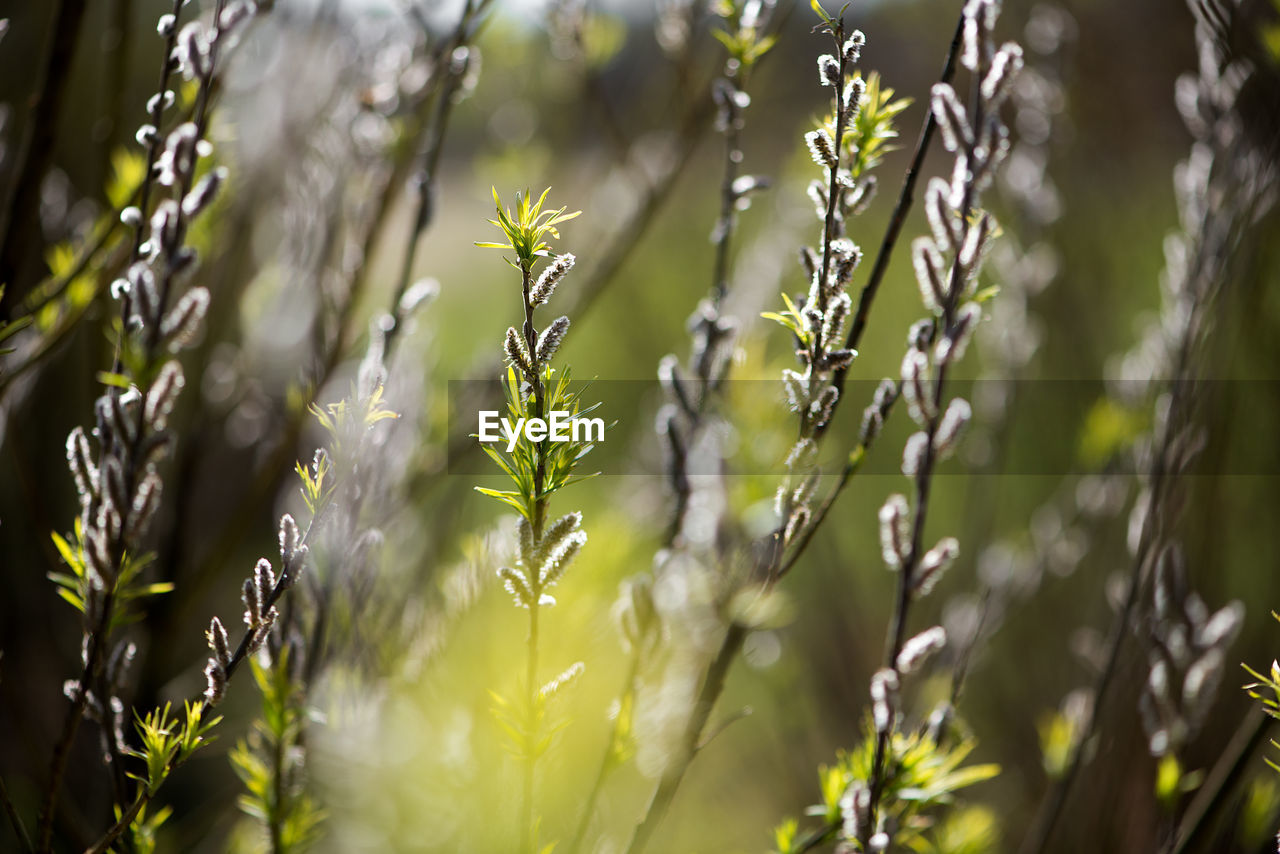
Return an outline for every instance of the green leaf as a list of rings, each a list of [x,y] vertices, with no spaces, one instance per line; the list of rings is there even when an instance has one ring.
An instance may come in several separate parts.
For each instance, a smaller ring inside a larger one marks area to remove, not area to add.
[[[793,818],[785,821],[774,829],[774,843],[778,854],[792,854],[798,829],[798,822]]]
[[[978,291],[973,297],[973,301],[979,304],[983,304],[991,300],[1000,293],[1001,288],[997,285],[992,285]]]
[[[77,553],[63,537],[54,531],[51,535],[51,537],[56,549],[64,561],[77,572],[78,576],[82,571],[82,564]]]
[[[1166,754],[1160,761],[1157,767],[1155,783],[1155,793],[1158,801],[1167,809],[1172,809],[1181,793],[1182,770],[1177,758],[1171,754]]]
[[[24,316],[10,323],[0,326],[0,343],[13,335],[31,325],[34,319],[30,316]],[[0,291],[1,296],[3,291]]]
[[[79,611],[83,612],[85,609],[85,604],[82,598],[76,593],[71,590],[61,587],[57,590],[57,594]]]
[[[122,374],[103,371],[99,371],[96,375],[97,382],[110,387],[116,387],[127,391],[132,388],[133,384],[130,378]]]

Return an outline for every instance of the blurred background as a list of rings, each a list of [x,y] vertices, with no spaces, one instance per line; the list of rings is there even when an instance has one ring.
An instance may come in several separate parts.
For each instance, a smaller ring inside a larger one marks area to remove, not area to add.
[[[690,351],[686,321],[710,289],[723,150],[708,92],[725,59],[710,31],[723,25],[694,2],[494,3],[450,102],[425,228],[416,229],[436,45],[449,37],[460,3],[278,0],[262,7],[223,61],[210,135],[231,184],[192,238],[213,300],[206,333],[191,353],[150,573],[176,590],[148,601],[131,633],[140,648],[129,687],[137,709],[200,692],[208,617],[236,623],[239,585],[259,555],[272,555],[280,512],[303,513],[294,466],[327,440],[305,406],[347,397],[379,318],[404,306],[387,364],[386,406],[402,415],[373,440],[358,528],[377,531],[378,549],[354,562],[339,541],[314,547],[315,594],[335,603],[324,668],[310,694],[305,783],[327,813],[317,851],[513,851],[519,768],[504,755],[488,691],[515,691],[527,625],[494,574],[512,559],[514,523],[472,487],[499,485],[467,445],[467,403],[450,399],[456,381],[494,378],[505,328],[520,321],[518,274],[474,241],[493,240],[491,186],[509,204],[517,191],[552,187],[549,204],[582,211],[553,246],[579,258],[550,308],[574,319],[559,361],[600,384],[610,435],[583,465],[604,474],[556,495],[555,510],[582,509],[589,542],[544,619],[546,676],[580,659],[586,669],[561,713],[569,724],[540,766],[544,839],[569,837],[607,741],[627,659],[611,614],[622,580],[651,570],[671,511],[655,424],[658,360]],[[982,589],[1013,590],[999,618],[984,623],[958,713],[1001,776],[964,794],[997,819],[978,851],[1015,851],[1051,781],[1044,744],[1070,692],[1091,684],[1115,605],[1114,578],[1132,564],[1125,539],[1135,468],[1122,451],[1149,428],[1152,410],[1124,393],[1124,382],[1150,379],[1131,355],[1160,306],[1164,235],[1177,226],[1172,174],[1192,144],[1174,103],[1175,80],[1198,67],[1191,15],[1181,3],[1006,0],[1000,31],[1026,45],[1028,70],[1008,109],[1016,147],[990,198],[1006,232],[984,278],[1004,288],[958,375],[972,381],[976,426],[935,486],[929,536],[956,535],[962,556],[935,594],[912,614],[915,629],[942,621],[958,639],[975,633]],[[112,353],[110,284],[121,261],[110,237],[82,271],[74,263],[117,210],[160,59],[159,0],[87,0],[70,50],[56,132],[36,154],[49,167],[9,281],[7,318],[38,282],[63,281],[0,359],[0,771],[20,812],[34,817],[65,700],[61,685],[79,672],[79,620],[45,576],[62,570],[49,534],[69,531],[78,508],[63,445],[71,428],[88,422]],[[817,768],[860,740],[895,583],[879,559],[877,509],[908,482],[895,472],[908,425],[899,412],[785,584],[779,617],[750,636],[712,725],[748,708],[697,757],[655,851],[769,851],[773,826],[819,800]],[[1211,611],[1239,599],[1247,613],[1204,726],[1182,757],[1188,770],[1214,764],[1252,707],[1239,661],[1264,669],[1280,650],[1280,540],[1276,536],[1280,420],[1276,219],[1258,222],[1239,245],[1204,354],[1206,446],[1188,479],[1181,527],[1191,581]],[[778,42],[749,79],[741,169],[771,182],[738,217],[728,312],[739,322],[738,357],[726,406],[727,502],[746,529],[763,534],[794,427],[774,381],[794,360],[784,330],[758,315],[808,287],[796,253],[820,237],[805,185],[817,175],[801,136],[827,108],[813,59],[830,48],[806,2],[777,9]],[[1137,703],[1149,664],[1140,642],[1127,644],[1101,733],[1050,851],[1152,851],[1166,828]],[[913,103],[898,119],[901,140],[879,169],[879,196],[848,230],[870,255],[879,244],[960,12],[959,0],[858,0],[845,18],[868,36],[860,65]],[[617,851],[642,811],[694,674],[716,647],[714,624],[672,624],[662,656],[641,678],[635,758],[609,778],[590,836],[596,851]],[[235,807],[242,788],[226,757],[260,707],[248,679],[231,687],[219,742],[173,776],[161,799],[173,807],[161,851],[257,850],[259,826]],[[0,188],[20,182],[15,166],[51,45],[70,4],[0,0]],[[874,309],[827,452],[837,461],[850,448],[876,380],[897,375],[908,326],[922,314],[905,242],[928,228],[915,210]],[[1205,851],[1273,850],[1280,790],[1258,752]],[[66,850],[91,841],[110,820],[110,790],[93,724],[77,742],[57,837]],[[918,715],[946,693],[949,658],[907,695]],[[693,585],[654,593],[672,615],[706,592]],[[937,145],[922,174],[947,174],[951,164]]]

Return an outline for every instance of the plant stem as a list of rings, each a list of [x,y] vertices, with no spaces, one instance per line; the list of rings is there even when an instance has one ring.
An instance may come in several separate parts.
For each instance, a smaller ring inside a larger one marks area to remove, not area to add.
[[[845,347],[856,350],[865,331],[870,311],[883,280],[915,196],[915,188],[936,129],[936,119],[928,109],[915,149],[887,227],[882,239],[867,283],[860,293],[857,309],[846,339]],[[964,26],[963,10],[957,22],[939,82],[948,84],[954,78]],[[842,400],[848,368],[835,371],[832,383],[839,393],[836,405]],[[824,426],[817,431],[819,438],[828,427]]]
[[[686,749],[669,762],[644,817],[634,832],[626,854],[639,854],[647,845],[665,814],[692,759],[705,724],[722,691],[729,667],[745,640],[746,630],[734,622],[730,627],[703,681],[698,700],[686,728],[684,743]],[[881,244],[869,283],[863,290],[848,346],[855,347],[865,325],[870,306],[881,281],[912,202],[916,180],[934,133],[935,124],[931,112],[923,126],[910,168],[905,179],[891,220]],[[825,502],[790,557],[783,563],[783,551],[778,548],[771,549],[769,578],[776,582],[791,569],[812,540],[814,532],[827,515],[858,466],[848,461],[835,489]],[[962,14],[949,49],[941,81],[948,82],[954,75],[964,20]],[[821,274],[825,277],[830,262],[830,237],[833,231],[833,214],[831,203],[835,194],[829,190],[827,215],[824,221],[824,257]],[[839,390],[843,385],[846,371],[838,371],[832,381]],[[842,99],[842,86],[837,92],[837,98]],[[835,184],[836,176],[834,170],[830,180]],[[838,136],[843,136],[843,128],[838,128]]]
[[[22,844],[24,851],[29,852],[33,850],[32,844],[25,826],[12,801],[2,776],[0,779],[0,800],[3,804],[4,809],[17,837]]]
[[[832,30],[839,56],[839,72],[835,90],[835,114],[836,122],[833,153],[835,161],[828,169],[827,207],[824,219],[822,241],[822,255],[815,292],[820,305],[811,307],[820,311],[824,310],[822,304],[829,280],[832,255],[832,245],[837,237],[837,214],[842,191],[840,184],[840,160],[846,127],[844,92],[847,72],[845,52],[842,48],[844,38],[843,19]],[[815,371],[820,363],[823,351],[822,328],[820,324],[814,331],[809,348],[809,376]],[[810,411],[806,408],[801,411],[800,433],[803,438],[813,432]]]
[[[36,90],[30,98],[31,112],[27,130],[19,141],[9,171],[16,176],[15,183],[0,212],[0,282],[7,282],[9,287],[0,299],[0,315],[13,320],[12,312],[27,288],[26,280],[31,256],[39,257],[43,248],[40,221],[41,188],[54,156],[57,124],[71,75],[75,50],[88,4],[86,0],[61,0],[56,6],[50,43]]]
[[[726,115],[724,167],[720,195],[720,209],[716,227],[716,237],[714,258],[712,299],[717,310],[721,307],[728,291],[728,275],[737,199],[733,186],[738,176],[743,155],[741,148],[741,131],[738,106],[728,97],[729,104],[725,107]]]
[[[578,826],[573,839],[568,848],[568,854],[578,854],[584,841],[600,795],[607,777],[616,765],[615,749],[619,739],[625,711],[624,704],[636,694],[639,667],[641,658],[639,646],[633,650],[619,705],[619,713],[615,720],[595,779],[587,797]]]
[[[107,618],[103,616],[101,624],[92,631],[86,663],[78,682],[78,690],[65,719],[53,752],[50,775],[38,821],[38,850],[43,854],[51,850],[52,827],[56,814],[61,785],[73,743],[87,706],[89,687],[100,665],[105,639]],[[113,592],[109,591],[103,598],[102,607],[104,615],[110,614],[114,599]]]
[[[534,806],[536,760],[536,745],[538,738],[538,717],[537,713],[538,695],[537,670],[539,637],[539,604],[535,593],[535,600],[529,605],[529,634],[527,644],[528,653],[526,674],[527,694],[527,724],[523,786],[522,813],[522,829],[523,839],[521,850],[533,854],[536,843],[536,832]]]
[[[706,673],[676,754],[667,764],[644,817],[635,830],[626,850],[627,854],[638,854],[645,850],[669,809],[679,786],[698,749],[701,737],[711,713],[723,690],[730,666],[742,647],[748,632],[747,627],[735,622],[730,624],[717,654]]]
[[[1210,772],[1208,779],[1198,790],[1176,831],[1165,850],[1166,854],[1184,854],[1201,841],[1212,826],[1210,820],[1223,806],[1223,796],[1235,786],[1272,723],[1271,717],[1259,706],[1254,706]]]
[[[283,838],[284,808],[284,760],[285,746],[283,732],[274,741],[272,758],[273,764],[273,774],[272,785],[273,791],[271,807],[268,823],[271,848],[271,854],[284,854],[285,850]]]
[[[174,0],[170,13],[173,18],[173,24],[165,42],[160,66],[159,83],[153,107],[148,118],[156,133],[147,146],[145,171],[138,193],[138,209],[141,213],[141,220],[135,228],[130,257],[131,263],[140,259],[144,231],[147,226],[151,192],[153,187],[156,161],[165,141],[160,131],[165,107],[164,101],[172,71],[171,57],[175,47],[184,0]],[[126,333],[132,308],[132,292],[127,290],[121,302],[121,337],[117,344],[111,372],[119,374],[122,370],[123,337]]]
[[[119,837],[132,823],[140,811],[149,801],[151,797],[145,785],[139,787],[139,792],[134,801],[109,830],[95,843],[85,850],[85,854],[105,854]]]
[[[417,192],[417,203],[410,235],[406,245],[399,276],[390,307],[392,323],[386,334],[385,346],[389,352],[400,332],[405,318],[401,303],[410,283],[419,238],[430,225],[434,216],[434,194],[439,162],[456,93],[466,73],[466,64],[456,69],[453,60],[454,54],[475,38],[470,29],[472,22],[490,4],[491,0],[467,0],[452,37],[439,51],[437,64],[444,67],[444,80],[435,95],[436,100],[423,146],[418,156],[419,166],[413,179]]]
[[[540,696],[537,674],[539,635],[539,612],[542,589],[541,579],[532,576],[529,580],[532,593],[529,609],[530,614],[526,679],[527,700],[526,711],[527,717],[522,812],[523,851],[534,854],[536,847],[536,821],[534,807]],[[545,391],[536,355],[538,334],[533,322],[534,306],[530,295],[532,284],[532,259],[521,263],[524,316],[523,332],[533,368],[526,377],[530,384],[535,418],[544,417]],[[547,500],[542,494],[545,481],[547,444],[545,440],[538,446],[533,488],[532,537],[535,544],[542,540]],[[537,569],[530,567],[531,576]]]
[[[908,615],[913,596],[915,573],[924,551],[924,535],[937,456],[934,445],[937,432],[943,416],[946,380],[951,359],[938,364],[932,395],[932,413],[925,426],[925,451],[915,478],[915,511],[910,549],[899,571],[896,604],[891,620],[883,666],[901,677],[897,662],[905,642]],[[970,215],[977,193],[975,179],[966,182],[959,212],[963,235],[956,243],[947,295],[942,306],[941,324],[934,322],[934,335],[946,334],[955,323],[957,305],[962,295],[964,280],[968,273],[959,256],[971,230]],[[870,806],[864,847],[876,830],[878,807],[883,794],[892,728],[891,724],[878,732],[870,782]],[[978,85],[986,73],[985,62],[980,58],[973,76],[973,127],[983,127],[985,104]],[[977,168],[977,133],[965,153],[972,172]]]
[[[78,686],[77,695],[65,720],[53,753],[50,777],[38,824],[38,843],[41,853],[49,849],[62,780],[73,742],[86,709],[90,685],[97,676],[114,603],[114,589],[109,589],[103,597],[99,626],[90,628],[89,652]],[[174,0],[175,28],[167,40],[160,78],[161,87],[152,116],[157,128],[163,106],[163,93],[166,89],[170,70],[170,57],[176,37],[176,22],[183,0]],[[148,204],[153,169],[162,141],[157,137],[148,148],[147,173],[139,192],[140,207],[144,212]],[[216,37],[211,49],[209,72],[202,81],[202,95],[197,111],[198,115],[207,103],[207,89],[214,62]],[[155,323],[148,337],[148,354],[155,352],[160,324]],[[135,232],[132,257],[138,258],[143,226],[139,225]],[[121,335],[126,334],[130,301],[127,296],[123,306]],[[120,373],[123,341],[117,347],[113,363],[113,373]],[[222,0],[218,0],[216,15],[221,14]],[[134,474],[131,470],[128,474],[131,483]],[[142,433],[140,426],[137,435]]]

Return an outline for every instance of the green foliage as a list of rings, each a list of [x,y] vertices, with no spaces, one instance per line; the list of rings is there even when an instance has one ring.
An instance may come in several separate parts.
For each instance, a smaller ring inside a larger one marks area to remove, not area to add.
[[[482,447],[485,452],[513,482],[515,490],[498,490],[476,486],[476,490],[513,508],[530,522],[534,521],[536,503],[569,485],[586,479],[592,475],[578,476],[573,475],[575,467],[593,448],[593,443],[581,441],[531,443],[522,432],[513,452],[508,454],[487,444]],[[586,417],[598,407],[598,402],[582,410],[579,394],[570,390],[570,375],[566,369],[557,379],[552,368],[546,367],[543,374],[546,399],[543,412],[567,411],[571,418]],[[504,386],[507,400],[507,417],[514,424],[518,419],[534,417],[531,398],[522,394],[520,380],[514,368],[509,368]],[[536,490],[536,478],[540,461],[544,472],[540,491]]]
[[[54,280],[62,283],[62,300],[50,300],[35,315],[36,327],[46,333],[65,317],[74,323],[97,295],[98,285],[96,273],[81,263],[80,254],[72,243],[64,242],[53,246],[47,251],[45,259]],[[94,228],[105,229],[112,226],[107,214]]]
[[[616,15],[597,13],[586,15],[580,33],[580,42],[584,61],[589,67],[598,68],[605,66],[620,52],[626,41],[627,29],[625,20]]]
[[[1113,398],[1102,398],[1097,401],[1087,414],[1080,436],[1079,445],[1079,455],[1082,462],[1091,467],[1100,466],[1128,447],[1149,428],[1149,417],[1144,412],[1124,407]]]
[[[810,0],[810,4],[811,8],[829,30],[832,30],[842,19],[850,4],[846,3],[842,6],[838,14],[834,16],[829,15],[818,0]]]
[[[308,509],[314,517],[319,508],[325,504],[335,488],[331,481],[327,486],[326,479],[332,467],[327,454],[317,453],[310,466],[305,466],[300,462],[295,463],[295,469],[302,482],[301,491]]]
[[[1266,56],[1274,66],[1280,66],[1280,23],[1273,18],[1261,20],[1258,25],[1258,37]],[[1280,16],[1280,0],[1271,0],[1271,4],[1276,14]]]
[[[761,312],[761,317],[772,320],[782,325],[794,334],[802,347],[808,347],[812,338],[812,334],[791,297],[785,291],[780,294],[787,310],[781,312]]]
[[[55,532],[50,536],[58,553],[71,571],[70,573],[49,573],[47,577],[57,585],[58,595],[83,614],[92,593],[90,587],[98,576],[87,571],[83,524],[78,516],[74,522],[72,536],[68,539]],[[136,621],[140,615],[129,606],[144,598],[171,592],[175,586],[168,582],[146,583],[140,581],[141,572],[154,560],[154,554],[149,552],[136,556],[126,552],[122,557],[120,570],[110,590],[101,592],[113,594],[116,603],[111,616],[110,629]]]
[[[489,222],[501,229],[507,239],[507,243],[485,242],[475,242],[478,247],[515,251],[519,263],[508,261],[514,267],[529,269],[536,259],[550,254],[546,238],[560,239],[556,226],[579,216],[581,212],[565,213],[566,207],[555,210],[543,210],[543,205],[550,190],[549,186],[543,192],[536,203],[531,203],[531,193],[527,188],[523,194],[517,193],[515,211],[504,209],[495,187],[492,191],[498,218]]]
[[[378,385],[367,397],[362,397],[353,389],[349,397],[323,407],[313,404],[309,409],[332,438],[331,446],[335,455],[341,455],[348,444],[362,436],[371,428],[381,421],[399,418],[398,414],[388,409],[382,399],[383,387]]]
[[[308,407],[321,426],[330,436],[329,451],[318,451],[309,466],[297,461],[294,468],[302,483],[301,491],[307,507],[313,518],[331,500],[337,487],[337,479],[334,473],[334,459],[347,459],[351,457],[352,446],[356,444],[379,422],[400,418],[399,414],[387,408],[383,396],[383,387],[379,385],[363,398],[354,388],[348,398],[323,406],[313,403]]]
[[[997,818],[990,809],[980,806],[968,806],[952,811],[942,818],[935,829],[913,846],[919,854],[986,854],[997,849],[999,835]]]
[[[1057,779],[1061,777],[1069,765],[1080,738],[1081,721],[1061,711],[1056,710],[1045,715],[1038,725],[1042,764],[1047,775],[1051,778]]]
[[[149,815],[145,803],[139,809],[131,823],[129,829],[132,845],[132,851],[136,854],[153,854],[156,850],[156,840],[159,830],[172,814],[172,807],[166,806]],[[115,808],[115,814],[118,821],[124,813],[118,804]]]
[[[939,842],[962,837],[958,828],[953,836],[935,835],[931,843],[924,834],[935,824],[934,809],[955,803],[955,792],[997,776],[1001,769],[995,764],[964,765],[976,745],[971,738],[958,738],[941,743],[928,731],[891,733],[880,801],[882,811],[898,829],[894,843],[922,851],[952,851],[938,846]],[[878,738],[873,724],[868,720],[863,741],[853,751],[840,753],[834,766],[820,766],[819,779],[822,802],[808,809],[808,814],[821,817],[824,826],[815,832],[826,839],[839,831],[842,821],[842,800],[854,785],[872,779]],[[796,833],[785,824],[775,831],[775,839],[788,843],[777,847],[781,854],[796,850]]]
[[[141,759],[146,769],[142,775],[131,771],[127,776],[140,782],[148,795],[153,795],[173,769],[184,763],[199,749],[212,741],[206,734],[221,721],[221,716],[204,721],[204,704],[200,701],[184,703],[185,714],[181,719],[170,716],[171,704],[166,704],[138,718],[135,726],[141,745],[138,749],[127,749],[126,754]]]
[[[1272,819],[1280,807],[1280,782],[1273,776],[1260,776],[1251,781],[1246,788],[1237,829],[1237,838],[1245,850],[1261,850],[1264,844],[1275,839],[1275,830]]]
[[[865,90],[860,107],[854,114],[852,123],[846,128],[842,143],[842,160],[846,161],[851,175],[855,180],[881,163],[883,156],[896,148],[891,144],[899,135],[894,125],[896,118],[912,104],[912,98],[894,99],[895,89],[883,86],[879,73],[873,71],[865,79]],[[836,118],[833,112],[825,118],[821,125],[834,140],[836,133]]]
[[[270,666],[255,658],[250,659],[251,670],[262,695],[262,711],[248,738],[240,741],[230,755],[230,761],[246,790],[237,801],[243,811],[263,824],[271,841],[271,850],[276,854],[304,851],[318,839],[324,812],[303,788],[298,748],[305,723],[305,707],[302,692],[290,674],[288,646],[281,648]]]
[[[781,854],[792,854],[796,849],[799,824],[795,818],[788,818],[774,829],[774,842],[775,850]]]
[[[1203,780],[1203,772],[1198,771],[1186,772],[1175,755],[1169,753],[1162,757],[1158,763],[1155,784],[1155,794],[1158,802],[1167,810],[1173,811],[1181,796],[1198,788]]]
[[[141,152],[121,147],[112,154],[112,173],[103,190],[112,207],[97,217],[86,237],[53,245],[45,252],[45,261],[51,273],[24,299],[24,306],[32,313],[21,318],[22,327],[32,322],[40,332],[55,338],[66,333],[77,324],[97,296],[105,273],[102,260],[119,247],[123,233],[120,227],[119,212],[137,197],[146,171],[146,161]]]
[[[737,24],[729,29],[712,31],[713,36],[724,45],[730,57],[744,72],[750,70],[758,60],[766,54],[776,43],[777,36],[763,34],[757,26],[749,21],[744,25],[743,8],[746,4],[740,0],[722,0],[713,7],[713,12],[728,22]]]
[[[105,187],[105,194],[112,207],[117,210],[121,209],[130,204],[137,196],[146,174],[147,167],[146,158],[142,151],[131,147],[121,147],[111,154],[112,174]]]
[[[552,716],[553,700],[580,676],[582,668],[580,663],[571,667],[555,679],[533,692],[521,691],[521,700],[513,701],[494,691],[489,692],[492,702],[491,713],[508,739],[504,746],[512,756],[521,762],[532,762],[544,755],[551,745],[556,734],[569,725],[569,718]]]
[[[1273,718],[1280,719],[1280,661],[1273,660],[1269,673],[1265,675],[1255,670],[1246,664],[1241,665],[1255,681],[1246,685],[1245,689],[1253,699],[1260,700],[1266,713]],[[1268,758],[1267,764],[1280,773],[1280,765]],[[1280,622],[1280,615],[1273,611],[1271,616]],[[1280,743],[1271,740],[1273,746],[1280,747]]]

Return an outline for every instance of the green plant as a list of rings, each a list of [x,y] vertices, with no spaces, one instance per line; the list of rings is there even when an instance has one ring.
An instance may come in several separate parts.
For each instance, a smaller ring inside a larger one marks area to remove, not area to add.
[[[935,816],[938,807],[952,805],[955,792],[997,776],[1000,769],[995,764],[963,765],[974,748],[973,740],[925,730],[893,733],[886,761],[879,758],[879,723],[867,720],[863,740],[856,750],[838,755],[836,765],[819,768],[819,780],[823,801],[807,811],[820,819],[820,826],[800,836],[798,822],[789,819],[774,832],[778,854],[797,854],[833,840],[848,846],[864,846],[872,819],[870,792],[867,785],[881,761],[886,825],[897,828],[893,843],[915,851],[961,850],[961,845],[932,843],[927,837],[938,824]],[[951,835],[968,837],[950,824],[959,813],[948,815],[941,824],[943,837]]]
[[[541,847],[535,797],[536,766],[559,726],[549,722],[549,703],[582,674],[582,662],[575,663],[545,685],[539,678],[539,617],[542,608],[556,604],[547,591],[557,585],[587,539],[580,512],[570,513],[548,524],[549,498],[578,479],[573,472],[592,446],[584,437],[555,442],[545,431],[541,440],[522,432],[509,455],[486,446],[485,451],[514,484],[515,490],[476,489],[517,510],[518,553],[515,567],[503,567],[497,572],[517,606],[529,611],[526,672],[518,701],[510,701],[494,691],[494,714],[510,739],[514,755],[524,765],[520,850],[530,852],[550,850]],[[568,371],[557,372],[550,364],[570,327],[568,316],[561,316],[540,332],[535,325],[535,308],[547,303],[576,260],[569,254],[555,256],[535,281],[533,275],[536,263],[552,255],[547,240],[560,238],[556,227],[580,214],[566,209],[542,210],[550,188],[533,203],[530,193],[518,194],[514,210],[504,208],[493,190],[498,219],[490,221],[502,230],[506,243],[482,242],[478,246],[512,251],[516,257],[505,261],[520,272],[524,319],[521,330],[509,326],[503,343],[509,367],[503,389],[512,423],[546,419],[559,412],[574,420],[585,417],[595,407],[581,408],[577,394],[571,390]]]

